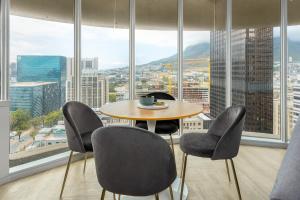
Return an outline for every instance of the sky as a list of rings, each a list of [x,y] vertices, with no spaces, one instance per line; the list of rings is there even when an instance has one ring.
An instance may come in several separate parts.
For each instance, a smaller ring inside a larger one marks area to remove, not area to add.
[[[68,57],[73,57],[74,39],[73,25],[69,24],[15,16],[11,16],[11,20],[10,24],[11,28],[10,43],[11,41],[10,54],[11,62],[16,62],[16,55],[60,55]],[[128,29],[120,29],[106,28],[87,26],[82,26],[82,58],[99,57],[99,68],[104,69],[127,66],[129,62],[129,33]],[[173,55],[177,53],[177,31],[140,30],[136,30],[136,65],[143,64]],[[184,48],[190,45],[203,42],[209,42],[210,38],[209,31],[184,31],[183,41]],[[288,27],[288,35],[290,39],[300,41],[300,26]],[[274,28],[274,36],[277,37],[280,35],[280,28]]]
[[[11,16],[11,61],[15,63],[17,55],[60,55],[69,57],[73,56],[74,41],[73,34],[73,24],[61,23],[15,16]],[[123,29],[104,28],[88,26],[82,26],[82,58],[99,57],[99,64],[102,69],[115,67],[126,66],[129,62],[129,30]],[[136,30],[136,64],[144,64],[149,62],[155,60],[170,56],[177,53],[177,31],[158,31]],[[184,47],[201,42],[209,42],[209,31],[200,32],[185,32],[184,37]]]

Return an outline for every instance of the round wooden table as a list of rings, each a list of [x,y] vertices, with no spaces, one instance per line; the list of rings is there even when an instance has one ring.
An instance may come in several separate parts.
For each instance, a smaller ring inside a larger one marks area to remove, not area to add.
[[[152,110],[144,109],[138,107],[139,103],[139,100],[128,100],[112,103],[106,104],[100,108],[100,112],[105,115],[110,116],[116,118],[132,120],[140,120],[147,121],[148,130],[154,132],[155,130],[156,121],[163,120],[168,120],[181,119],[191,117],[197,115],[202,112],[202,107],[196,104],[183,101],[159,100],[164,102],[168,104],[168,108],[156,110]]]
[[[99,111],[103,114],[115,118],[125,119],[132,120],[140,120],[147,121],[148,129],[150,131],[155,132],[156,121],[163,120],[168,120],[181,119],[191,117],[197,115],[202,112],[202,107],[196,104],[184,101],[158,100],[164,102],[168,104],[168,108],[156,110],[151,110],[139,108],[139,100],[127,100],[123,101],[107,104],[101,107]],[[180,188],[181,178],[177,177],[172,186],[174,199],[180,199]],[[121,195],[121,200],[136,200],[140,199],[145,200],[153,200],[154,198],[153,196],[145,197],[133,197]],[[158,194],[161,200],[170,199],[169,189],[168,189]],[[188,189],[186,185],[184,185],[183,199],[187,199],[188,193]]]

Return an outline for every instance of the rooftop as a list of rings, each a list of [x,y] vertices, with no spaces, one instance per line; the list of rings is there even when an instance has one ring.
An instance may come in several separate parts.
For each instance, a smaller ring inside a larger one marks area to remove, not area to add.
[[[11,84],[11,87],[31,87],[42,86],[51,84],[55,84],[55,82],[18,82]]]

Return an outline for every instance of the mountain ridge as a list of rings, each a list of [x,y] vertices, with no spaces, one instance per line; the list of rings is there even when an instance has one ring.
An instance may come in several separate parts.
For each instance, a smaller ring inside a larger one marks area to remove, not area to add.
[[[192,59],[209,58],[210,56],[210,43],[208,42],[204,42],[202,43],[197,43],[189,46],[185,48],[183,53],[184,59]],[[289,57],[292,57],[294,62],[300,62],[300,41],[294,41],[289,39],[288,42],[288,47]],[[168,63],[176,63],[177,61],[177,54],[175,54],[168,57],[152,61],[148,63],[140,65],[136,65],[138,69],[145,66],[150,65],[160,65]],[[273,57],[275,62],[280,62],[280,56],[281,58],[280,49],[281,41],[280,37],[274,37],[273,40]]]

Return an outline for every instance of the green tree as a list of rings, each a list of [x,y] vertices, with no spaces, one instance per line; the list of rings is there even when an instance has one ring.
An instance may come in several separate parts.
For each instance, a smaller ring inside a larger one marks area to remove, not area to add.
[[[116,93],[109,93],[109,102],[116,102]]]
[[[46,127],[50,127],[55,125],[60,120],[62,120],[62,111],[60,110],[56,110],[58,111],[54,111],[47,114],[44,118],[44,124]]]
[[[30,128],[30,124],[31,116],[29,112],[25,110],[21,109],[17,109],[17,110],[11,113],[11,129],[12,131],[16,131],[16,135],[18,136],[20,142],[20,136],[21,138],[22,131],[26,130]]]
[[[30,133],[31,138],[32,136],[32,138],[34,142],[37,134],[38,134],[38,130],[37,129],[33,129]]]
[[[38,129],[39,128],[42,126],[43,126],[44,122],[43,116],[38,116],[40,117],[35,117],[32,119],[31,120],[31,125],[32,125],[34,129]]]

